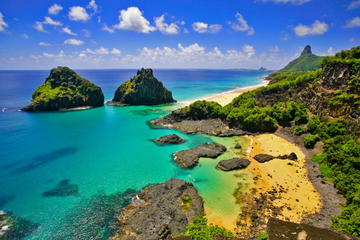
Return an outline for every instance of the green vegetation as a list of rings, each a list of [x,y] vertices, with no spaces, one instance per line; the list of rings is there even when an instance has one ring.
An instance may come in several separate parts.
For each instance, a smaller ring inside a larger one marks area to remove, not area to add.
[[[301,135],[305,133],[307,129],[303,127],[297,126],[296,126],[294,130],[294,134],[297,135]]]
[[[320,139],[321,138],[317,135],[310,135],[305,137],[304,136],[303,142],[304,140],[304,144],[306,148],[313,148],[315,146],[316,142],[318,142]]]
[[[351,66],[354,67],[355,70],[360,70],[360,46],[352,48],[349,50],[342,50],[342,51],[335,54],[335,56],[328,56],[323,58],[321,62],[322,67],[323,66],[326,65],[330,66],[334,66],[334,64],[339,63],[346,63]]]
[[[47,102],[51,99],[55,100],[60,98],[65,97],[71,100],[74,98],[82,99],[85,102],[88,98],[89,93],[96,91],[100,91],[100,87],[99,87],[87,80],[78,75],[75,71],[67,67],[59,67],[52,69],[49,76],[46,80],[44,84],[40,85],[35,91],[32,96],[32,102],[36,103],[39,102]]]
[[[279,71],[314,71],[319,68],[321,67],[320,62],[324,58],[313,54],[305,54],[290,62],[289,64]]]
[[[268,235],[265,231],[265,233],[261,233],[261,234],[258,239],[259,240],[267,240],[268,239]]]
[[[186,232],[179,235],[188,236],[192,238],[190,239],[197,240],[213,240],[212,235],[220,235],[228,237],[235,237],[231,232],[222,227],[217,226],[212,224],[208,225],[207,222],[208,221],[206,217],[205,213],[200,213],[196,216],[198,217],[193,217],[192,222],[186,228]]]

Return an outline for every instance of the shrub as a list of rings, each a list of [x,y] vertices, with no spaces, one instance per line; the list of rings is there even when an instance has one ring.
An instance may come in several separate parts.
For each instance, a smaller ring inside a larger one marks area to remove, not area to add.
[[[258,240],[267,240],[268,239],[268,235],[265,231],[265,233],[261,233],[261,234],[258,238]]]
[[[296,126],[294,130],[295,135],[302,135],[306,130],[306,128],[298,126]]]
[[[315,146],[316,142],[320,140],[320,137],[317,135],[311,135],[304,137],[304,144],[306,148],[313,148]]]

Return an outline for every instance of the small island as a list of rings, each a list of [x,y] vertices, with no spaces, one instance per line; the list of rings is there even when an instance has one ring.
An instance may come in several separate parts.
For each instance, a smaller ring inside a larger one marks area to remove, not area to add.
[[[31,112],[38,111],[55,111],[62,110],[90,108],[103,106],[104,100],[104,96],[100,87],[78,75],[75,71],[67,67],[59,67],[51,69],[50,74],[46,79],[45,83],[39,86],[32,95],[31,103],[27,107],[20,109],[23,111],[27,111]]]
[[[125,82],[120,85],[116,91],[113,100],[106,103],[109,105],[118,106],[141,105],[153,105],[176,102],[172,96],[172,92],[165,87],[162,82],[157,79],[153,76],[153,69],[146,69],[142,68],[141,70],[138,70],[136,76]]]

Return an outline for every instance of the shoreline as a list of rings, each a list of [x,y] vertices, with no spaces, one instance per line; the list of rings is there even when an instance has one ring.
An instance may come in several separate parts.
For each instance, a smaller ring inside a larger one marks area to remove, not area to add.
[[[233,89],[228,91],[215,94],[210,96],[206,96],[199,98],[182,102],[178,102],[182,105],[182,107],[188,106],[193,103],[200,100],[213,101],[217,102],[222,106],[224,106],[232,102],[232,100],[241,94],[246,92],[251,91],[260,87],[266,86],[268,85],[270,81],[264,79],[268,76],[263,76],[259,77],[255,77],[263,79],[263,82],[259,84],[250,86]]]

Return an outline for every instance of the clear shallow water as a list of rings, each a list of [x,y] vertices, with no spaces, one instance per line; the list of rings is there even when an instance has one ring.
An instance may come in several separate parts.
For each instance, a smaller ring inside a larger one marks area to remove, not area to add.
[[[45,81],[50,71],[0,71],[0,108],[5,110],[0,113],[0,181],[2,186],[0,193],[0,210],[11,210],[17,215],[41,224],[41,228],[27,239],[46,239],[52,228],[80,201],[102,191],[106,194],[111,194],[131,188],[137,190],[151,183],[165,182],[170,178],[175,177],[190,181],[190,176],[204,180],[193,182],[205,199],[211,197],[212,189],[216,188],[214,179],[224,179],[219,171],[214,173],[210,180],[208,172],[213,168],[214,161],[209,165],[206,160],[193,170],[184,170],[174,164],[171,156],[174,152],[194,147],[205,142],[214,141],[208,136],[183,134],[172,129],[152,129],[147,125],[147,121],[168,114],[165,112],[178,108],[180,103],[157,106],[112,107],[108,106],[81,111],[38,113],[29,113],[18,111],[30,102],[32,92]],[[154,75],[172,92],[175,99],[182,102],[231,90],[237,88],[260,84],[262,80],[256,77],[264,75],[256,72],[217,70],[154,70]],[[106,101],[112,99],[115,91],[120,84],[136,74],[136,70],[76,70],[78,74],[102,87]],[[80,197],[41,197],[42,193],[53,188],[63,179],[69,179],[71,184],[79,184]],[[157,146],[151,140],[173,132],[188,141],[184,144],[172,146]],[[153,109],[160,111],[146,111]]]

